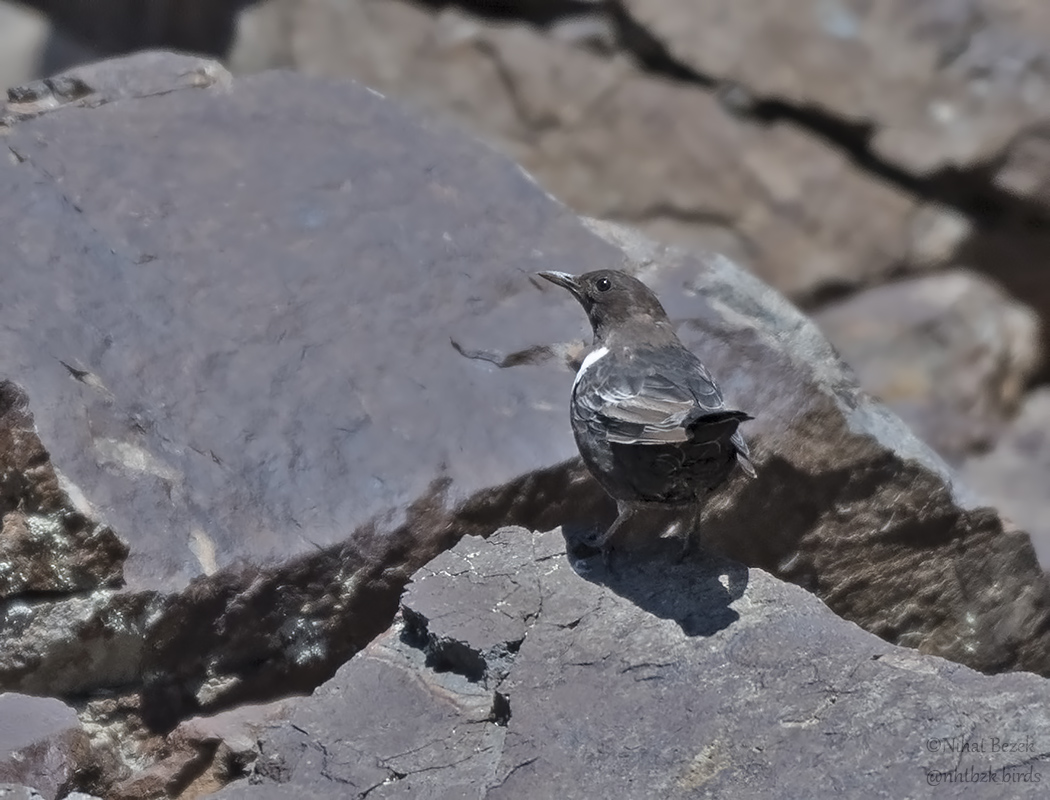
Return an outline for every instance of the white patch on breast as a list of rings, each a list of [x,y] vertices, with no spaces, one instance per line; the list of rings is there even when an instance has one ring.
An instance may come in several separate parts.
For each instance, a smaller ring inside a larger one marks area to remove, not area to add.
[[[603,357],[607,355],[609,351],[607,347],[604,346],[590,352],[583,361],[579,370],[576,375],[573,385],[574,390],[587,370],[595,363]]]

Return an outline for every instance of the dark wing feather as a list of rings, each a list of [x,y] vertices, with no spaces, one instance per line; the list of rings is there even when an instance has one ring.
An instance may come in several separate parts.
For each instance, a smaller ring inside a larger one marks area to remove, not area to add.
[[[599,359],[590,367],[575,391],[580,415],[595,422],[610,443],[648,445],[673,444],[692,440],[690,428],[699,419],[726,410],[722,396],[703,364],[685,348],[640,352],[628,364],[618,363],[612,356]]]

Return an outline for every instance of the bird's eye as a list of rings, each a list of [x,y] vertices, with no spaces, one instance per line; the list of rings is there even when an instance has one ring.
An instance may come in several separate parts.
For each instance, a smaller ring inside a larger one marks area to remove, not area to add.
[[[608,291],[611,287],[611,281],[607,278],[604,277],[599,279],[595,283],[596,289],[600,292],[604,292]]]

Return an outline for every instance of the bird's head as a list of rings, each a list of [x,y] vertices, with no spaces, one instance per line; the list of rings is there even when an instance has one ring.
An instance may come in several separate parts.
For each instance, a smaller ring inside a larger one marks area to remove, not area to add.
[[[604,340],[609,331],[618,326],[630,323],[645,324],[667,322],[667,315],[654,293],[640,281],[622,271],[614,270],[599,270],[576,276],[567,273],[554,271],[538,272],[539,276],[568,290],[579,302],[587,314],[593,329],[596,343]]]

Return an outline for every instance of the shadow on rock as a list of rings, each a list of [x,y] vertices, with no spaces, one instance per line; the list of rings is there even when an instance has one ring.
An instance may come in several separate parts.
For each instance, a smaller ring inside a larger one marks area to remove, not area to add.
[[[643,546],[625,548],[615,551],[606,565],[597,551],[583,543],[590,531],[563,528],[570,561],[576,573],[586,580],[604,586],[656,617],[675,621],[686,636],[710,636],[728,627],[740,617],[730,605],[742,596],[748,584],[748,569],[745,565],[697,548],[690,558],[676,562],[680,547],[677,539],[661,539]]]

